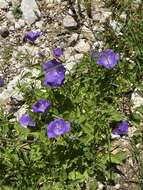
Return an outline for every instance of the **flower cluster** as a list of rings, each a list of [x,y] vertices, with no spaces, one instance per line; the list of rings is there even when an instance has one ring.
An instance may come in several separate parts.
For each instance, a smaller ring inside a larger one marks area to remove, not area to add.
[[[43,70],[45,74],[44,84],[47,86],[52,87],[60,87],[64,82],[66,69],[65,68],[62,64],[62,63],[59,59],[63,54],[63,50],[60,48],[55,48],[53,51],[54,59],[46,62],[42,65]],[[60,119],[55,119],[49,123],[49,124],[47,127],[47,134],[48,138],[55,138],[69,132],[71,127],[69,122],[64,121],[63,119],[59,118]],[[32,111],[35,113],[44,113],[48,112],[51,107],[52,107],[52,103],[51,102],[44,99],[40,99],[32,105]],[[28,113],[24,113],[26,114],[23,114],[19,121],[21,126],[24,127],[36,128],[36,122],[32,119]],[[34,42],[40,35],[40,33],[36,33],[32,32],[25,36],[26,39],[32,42]]]
[[[62,119],[56,119],[50,123],[49,124],[47,127],[47,136],[50,138],[55,138],[69,132],[70,130],[70,123],[68,122],[66,122]],[[32,108],[33,112],[40,113],[44,113],[48,111],[51,107],[51,102],[44,99],[41,99],[36,102],[36,103],[32,105]],[[28,113],[24,113],[26,114],[23,114],[19,121],[19,122],[22,127],[26,127],[35,128],[36,126],[36,122],[32,119]]]
[[[65,74],[66,70],[62,63],[60,57],[63,56],[63,49],[62,49],[58,47],[54,49],[53,50],[53,54],[54,58],[44,63],[43,62],[42,68],[45,74],[44,85],[49,87],[56,88],[62,86],[64,82],[65,78]],[[112,49],[105,49],[104,51],[100,53],[96,51],[95,53],[92,49],[90,53],[92,60],[97,59],[97,64],[102,66],[108,69],[110,69],[114,68],[117,64],[119,60],[119,54],[114,52]],[[55,138],[69,132],[71,127],[70,123],[65,121],[61,118],[56,118],[48,124],[47,129],[47,135],[49,139],[51,138]],[[51,102],[44,99],[40,99],[32,105],[32,111],[35,113],[46,113],[52,107],[52,103]],[[26,114],[23,114],[19,121],[22,127],[30,127],[35,128],[36,126],[36,122],[32,119],[28,113],[24,113]],[[112,134],[119,135],[123,135],[127,133],[128,131],[128,122],[126,121],[120,121],[117,127],[113,129]],[[41,36],[41,32],[30,32],[25,35],[24,39],[29,42],[34,43],[36,39],[40,36]],[[4,82],[2,81],[4,80],[0,80],[0,86],[2,86]]]

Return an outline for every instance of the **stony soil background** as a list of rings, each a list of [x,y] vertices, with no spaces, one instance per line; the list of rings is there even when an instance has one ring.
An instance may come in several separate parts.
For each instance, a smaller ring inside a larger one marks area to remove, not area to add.
[[[38,63],[41,59],[41,55],[47,57],[51,56],[50,52],[55,47],[60,47],[64,48],[64,54],[65,64],[68,70],[72,69],[74,65],[80,62],[85,54],[89,53],[90,49],[93,48],[99,50],[104,49],[105,44],[102,35],[105,31],[104,27],[104,23],[108,20],[112,29],[118,34],[120,34],[121,25],[114,20],[112,20],[112,12],[106,8],[102,0],[92,0],[91,5],[91,12],[85,8],[84,4],[81,3],[81,8],[77,5],[73,6],[72,1],[56,0],[0,0],[0,77],[4,78],[5,82],[5,86],[0,89],[0,105],[5,107],[6,112],[14,111],[17,118],[22,112],[24,106],[20,103],[24,100],[17,86],[18,81],[22,84],[31,82],[32,78],[22,79],[22,76],[28,72],[32,72],[32,75],[36,75],[38,71],[36,69],[32,69],[31,65]],[[119,151],[120,149],[129,151],[128,158],[124,166],[118,168],[120,172],[117,182],[114,186],[110,187],[100,183],[98,189],[110,189],[129,190],[138,189],[136,181],[137,181],[137,163],[132,159],[131,150],[130,152],[131,147],[129,139],[132,135],[134,129],[131,128],[129,134],[129,138],[124,138],[119,139],[114,142],[114,152]],[[42,36],[36,41],[35,45],[23,41],[25,33],[32,30],[35,31],[42,31]],[[132,99],[134,107],[143,104],[143,98],[136,92],[132,95]],[[121,16],[126,19],[126,14]]]

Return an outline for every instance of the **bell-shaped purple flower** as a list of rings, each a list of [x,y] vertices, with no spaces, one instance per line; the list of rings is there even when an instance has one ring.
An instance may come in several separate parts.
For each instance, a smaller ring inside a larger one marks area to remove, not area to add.
[[[0,79],[0,87],[3,87],[4,85],[4,81],[1,77]]]
[[[68,122],[66,122],[62,119],[55,119],[54,121],[50,122],[50,123],[47,127],[47,134],[48,138],[55,138],[59,136],[63,135],[69,132],[71,127],[70,123]]]
[[[128,127],[128,122],[123,120],[122,122],[121,120],[115,129],[113,129],[112,134],[117,135],[124,135],[128,133],[128,129],[129,125]]]
[[[36,122],[32,120],[33,119],[29,116],[30,115],[26,113],[22,115],[19,121],[19,122],[21,126],[27,128],[25,127],[30,127],[35,128],[36,126]]]
[[[35,31],[31,31],[29,32],[24,36],[24,40],[27,41],[32,42],[30,43],[34,43],[38,37],[42,35],[42,32]]]
[[[53,49],[53,55],[57,58],[61,57],[63,54],[63,49],[61,48],[57,48]]]
[[[114,68],[117,64],[119,60],[119,54],[114,52],[112,49],[107,49],[102,52],[100,54],[98,58],[97,63],[98,64],[108,69],[110,69]]]
[[[51,107],[52,106],[51,102],[44,99],[39,99],[36,103],[32,105],[32,108],[33,112],[38,113],[44,113],[48,111]]]
[[[66,69],[65,68],[62,64],[62,63],[58,61],[55,59],[50,61],[49,61],[43,64],[43,67],[42,65],[44,72],[45,70],[45,78],[44,83],[46,86],[53,87],[60,87],[64,82]]]

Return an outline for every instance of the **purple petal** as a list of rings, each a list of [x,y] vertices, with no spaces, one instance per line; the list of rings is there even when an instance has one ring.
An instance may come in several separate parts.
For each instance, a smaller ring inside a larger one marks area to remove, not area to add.
[[[65,73],[61,73],[56,70],[53,71],[48,73],[45,75],[44,85],[45,84],[46,86],[53,87],[59,87],[63,85],[65,77]]]
[[[119,54],[115,53],[114,52],[114,51],[110,49],[108,49],[104,50],[102,53],[101,52],[97,61],[97,64],[101,65],[108,69],[110,69],[114,68],[117,64],[119,60]]]
[[[59,136],[64,135],[64,134],[69,132],[70,131],[70,127],[71,127],[69,122],[66,122],[62,119],[56,119],[50,123],[47,128],[47,134],[49,138],[55,138]]]
[[[19,121],[20,125],[23,127],[28,127],[26,126],[35,127],[36,126],[36,122],[32,120],[32,118],[28,115],[30,114],[25,113],[27,114],[23,114]]]
[[[53,55],[58,58],[62,56],[63,54],[63,50],[60,48],[55,48],[53,51]]]
[[[38,37],[42,35],[42,33],[37,31],[30,31],[32,32],[28,32],[24,37],[24,40],[29,41],[33,43],[35,42]]]
[[[45,72],[45,76],[44,83],[46,86],[53,87],[60,87],[63,83],[64,82],[66,69],[65,68],[61,63],[61,62],[58,61],[54,59],[54,60],[49,61],[45,63],[42,65],[43,69]]]
[[[55,69],[62,68],[63,66],[61,62],[60,62],[55,59],[48,61],[42,65],[42,67],[45,72],[49,72]]]
[[[0,87],[3,87],[4,85],[4,80],[0,78]]]
[[[42,99],[38,100],[34,105],[33,103],[32,108],[33,112],[39,113],[43,113],[47,111],[51,108],[51,102],[44,99]]]
[[[124,135],[128,133],[128,126],[129,128],[128,123],[127,121],[122,121],[118,124],[117,128],[115,128],[112,132],[113,134],[118,135]]]

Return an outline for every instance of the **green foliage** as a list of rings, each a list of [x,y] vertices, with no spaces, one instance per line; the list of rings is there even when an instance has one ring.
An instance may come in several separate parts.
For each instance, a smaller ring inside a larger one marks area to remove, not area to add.
[[[21,7],[15,7],[12,11],[15,18],[18,19],[22,17],[22,12],[20,8]]]
[[[2,170],[4,175],[1,181],[1,185],[6,185],[8,180],[13,188],[21,188],[26,189],[27,187],[36,188],[41,188],[48,187],[47,184],[54,183],[55,188],[62,189],[72,189],[77,186],[82,186],[89,177],[92,178],[95,176],[101,176],[101,179],[109,179],[110,177],[109,162],[116,164],[121,164],[123,158],[120,154],[114,155],[110,155],[108,152],[111,146],[110,141],[110,134],[111,130],[109,125],[112,120],[118,121],[126,117],[117,110],[121,103],[120,98],[123,90],[122,87],[123,84],[121,75],[118,68],[112,71],[108,71],[98,66],[95,61],[91,61],[89,57],[85,57],[81,64],[77,65],[76,72],[67,76],[65,83],[60,89],[50,89],[43,86],[40,91],[35,86],[21,87],[21,89],[25,94],[25,102],[29,107],[29,112],[33,118],[37,121],[37,130],[32,130],[20,127],[18,123],[12,123],[4,118],[0,119],[6,122],[1,128],[1,135],[5,142],[2,146],[2,156],[1,160],[2,164]],[[46,126],[55,116],[64,118],[64,119],[72,123],[72,128],[71,132],[63,137],[60,137],[55,140],[49,140],[45,133]],[[53,103],[53,107],[48,114],[44,114],[42,115],[31,113],[31,105],[40,98],[45,98],[49,100]],[[129,89],[129,85],[127,82],[127,90]]]

